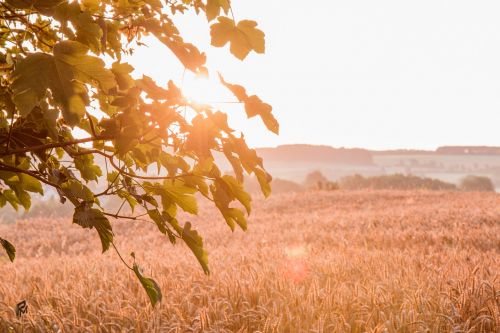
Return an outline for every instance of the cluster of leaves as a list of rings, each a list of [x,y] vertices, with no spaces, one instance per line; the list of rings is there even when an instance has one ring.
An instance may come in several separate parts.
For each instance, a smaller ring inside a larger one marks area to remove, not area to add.
[[[31,195],[51,188],[58,192],[61,202],[70,201],[75,207],[73,222],[84,228],[95,229],[101,241],[103,253],[112,246],[129,269],[133,270],[146,290],[153,305],[161,299],[161,292],[153,280],[142,275],[134,257],[132,266],[120,255],[115,245],[111,217],[152,222],[173,243],[181,239],[190,248],[207,274],[209,273],[207,255],[202,238],[190,223],[177,220],[178,208],[193,215],[198,212],[196,194],[200,194],[215,205],[231,229],[237,225],[245,230],[247,226],[246,215],[251,213],[250,197],[242,187],[244,174],[254,174],[258,179],[264,194],[269,195],[271,178],[264,168],[262,159],[245,142],[244,136],[229,127],[226,114],[208,105],[192,104],[183,97],[182,91],[171,81],[163,88],[147,75],[135,80],[131,75],[135,68],[122,61],[122,55],[133,53],[133,47],[140,47],[142,36],[153,35],[171,51],[185,68],[199,75],[207,75],[205,54],[183,40],[172,18],[189,10],[205,14],[208,21],[217,20],[210,27],[213,46],[221,47],[230,42],[230,53],[243,60],[251,51],[264,53],[264,34],[254,21],[234,21],[229,0],[128,0],[122,1],[8,0],[0,3],[0,206],[8,205],[30,209]],[[278,124],[271,112],[272,108],[254,95],[248,96],[243,87],[228,83],[221,77],[222,84],[229,88],[244,106],[248,117],[260,116],[268,129],[278,134]],[[138,215],[106,211],[101,203],[105,197],[118,197]],[[234,175],[224,175],[214,161],[213,152],[220,152],[228,159],[234,170]],[[15,246],[0,237],[0,242],[12,261],[15,255]],[[79,139],[72,136],[75,128],[87,131],[88,137]],[[103,56],[113,59],[112,66],[105,66]],[[106,184],[98,192],[92,183]]]

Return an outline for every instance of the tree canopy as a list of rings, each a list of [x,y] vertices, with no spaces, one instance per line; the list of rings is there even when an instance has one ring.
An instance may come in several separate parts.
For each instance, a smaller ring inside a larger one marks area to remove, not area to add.
[[[203,197],[214,205],[230,228],[247,228],[247,216],[251,211],[251,199],[242,186],[244,175],[255,174],[264,194],[269,196],[271,176],[265,171],[262,159],[246,143],[243,134],[229,127],[227,114],[213,106],[196,104],[184,97],[181,89],[171,80],[163,87],[144,74],[139,80],[132,77],[134,66],[122,61],[123,56],[144,45],[144,36],[152,36],[167,47],[179,61],[179,65],[198,75],[208,75],[205,54],[194,45],[184,40],[174,22],[173,17],[191,10],[208,21],[212,46],[219,47],[229,46],[229,52],[242,61],[251,52],[264,53],[266,37],[253,20],[234,21],[230,0],[79,0],[7,0],[0,3],[0,204],[30,209],[31,196],[52,189],[59,197],[62,204],[66,201],[74,205],[73,223],[96,231],[104,251],[113,248],[127,267],[135,273],[154,306],[161,298],[161,291],[155,281],[143,275],[132,252],[130,259],[121,255],[114,243],[112,219],[126,219],[153,222],[172,244],[182,240],[193,252],[206,274],[210,271],[202,237],[189,222],[178,219],[177,210],[198,214],[197,198]],[[242,105],[248,117],[260,117],[267,128],[277,134],[280,128],[272,113],[272,107],[237,84],[229,83],[219,73],[221,84],[228,88]],[[107,211],[102,203],[106,197],[119,197],[136,215]],[[214,151],[224,155],[234,171],[225,175],[214,161]],[[0,242],[12,262],[16,253],[15,246],[1,237]],[[80,139],[74,136],[75,127],[85,131],[89,135]],[[97,183],[106,185],[98,191]]]

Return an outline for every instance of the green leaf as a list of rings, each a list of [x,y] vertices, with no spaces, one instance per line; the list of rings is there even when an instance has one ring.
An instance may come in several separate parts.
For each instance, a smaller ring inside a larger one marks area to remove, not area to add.
[[[132,194],[125,190],[119,190],[118,192],[117,190],[117,195],[121,198],[126,200],[130,207],[132,212],[134,212],[135,206],[137,205],[137,201],[135,197]]]
[[[159,230],[164,234],[168,236],[171,243],[175,245],[177,238],[173,231],[166,225],[167,221],[177,232],[182,231],[176,219],[174,218],[165,211],[161,212],[157,209],[154,209],[146,211],[150,217],[157,225]]]
[[[86,205],[82,205],[75,208],[75,211],[73,217],[73,223],[80,225],[84,228],[88,228],[90,229],[95,228],[99,235],[102,245],[103,252],[109,249],[110,244],[113,242],[113,233],[111,225],[109,221],[100,209],[90,208]]]
[[[19,207],[19,203],[20,203],[17,197],[14,192],[15,191],[9,190],[4,190],[2,193],[2,194],[8,203],[9,202],[12,207],[17,211]]]
[[[234,196],[246,209],[249,215],[251,211],[251,197],[244,189],[242,184],[237,181],[234,177],[228,175],[224,175],[220,180],[226,184],[225,190]]]
[[[43,196],[44,192],[40,181],[33,177],[25,174],[20,174],[19,176],[20,180],[20,184],[25,191],[27,191],[41,194]]]
[[[73,79],[79,80],[83,82],[88,83],[107,91],[113,89],[117,84],[113,75],[110,70],[105,69],[103,60],[97,57],[87,55],[88,49],[86,46],[80,43],[71,41],[64,41],[54,45],[54,56],[56,59],[56,63],[59,67],[65,65],[69,66],[72,73]]]
[[[93,53],[99,54],[101,47],[101,39],[103,35],[101,28],[98,23],[96,23],[89,12],[82,12],[75,16],[71,17],[72,21],[75,25],[76,31],[76,40],[79,42],[88,46]]]
[[[94,164],[94,156],[91,154],[86,154],[84,155],[76,156],[74,159],[76,169],[80,171],[81,176],[84,180],[89,181],[91,180],[98,181],[98,177],[102,176],[102,172],[99,166]]]
[[[154,197],[146,194],[142,194],[144,195],[137,196],[142,200],[143,200],[148,203],[154,206],[154,207],[158,207],[159,206],[158,203]]]
[[[183,229],[181,233],[181,237],[191,250],[193,252],[203,269],[205,274],[209,275],[210,271],[208,265],[208,255],[203,246],[203,240],[201,236],[196,231],[191,229],[191,222],[186,222]]]
[[[18,190],[16,194],[17,197],[22,206],[28,211],[31,206],[31,197],[28,192]]]
[[[11,243],[6,240],[2,238],[0,238],[0,243],[5,250],[11,262],[13,262],[15,258],[16,253],[16,249],[15,248]]]
[[[50,77],[50,72],[55,71],[53,58],[51,55],[42,53],[34,53],[36,54],[31,54],[16,64],[16,68],[12,75],[13,82],[11,86],[13,93],[13,101],[18,109],[21,116],[26,116],[33,108],[39,104],[41,100],[45,97],[47,88],[51,86]]]
[[[94,201],[94,196],[91,190],[79,181],[75,179],[70,179],[65,182],[61,184],[61,188],[64,194],[69,198],[80,199],[87,202],[91,202]]]
[[[165,180],[163,184],[163,191],[162,197],[165,198],[166,197],[171,200],[185,211],[192,214],[198,214],[198,208],[196,199],[193,195],[197,190],[183,185],[180,183],[169,180]]]
[[[153,279],[146,277],[144,277],[141,273],[139,268],[137,264],[134,263],[133,268],[133,270],[147,294],[153,307],[159,302],[161,302],[162,298],[162,295],[161,290],[159,286]]]
[[[161,214],[160,213],[158,209],[151,209],[153,210],[148,210],[147,212],[149,216],[156,224],[161,233],[165,234],[167,233],[167,229],[166,225],[165,220]]]
[[[12,82],[13,100],[22,116],[26,115],[39,105],[46,96],[47,88],[51,91],[53,98],[62,108],[62,112],[66,122],[71,126],[77,125],[85,114],[85,108],[88,103],[88,92],[85,84],[89,84],[107,91],[116,86],[116,82],[112,73],[104,67],[104,62],[99,58],[87,55],[88,49],[85,45],[74,41],[64,41],[54,45],[54,54],[38,53],[32,53],[22,60],[18,62],[12,76]]]

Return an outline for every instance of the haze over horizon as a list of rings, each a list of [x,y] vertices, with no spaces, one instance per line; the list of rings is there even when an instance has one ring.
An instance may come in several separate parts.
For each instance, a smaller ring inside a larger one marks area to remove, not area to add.
[[[434,151],[442,147],[481,147],[496,148],[500,147],[500,146],[486,145],[472,145],[468,144],[460,145],[445,145],[427,148],[410,148],[406,147],[384,148],[371,148],[360,146],[340,146],[325,144],[298,143],[282,143],[284,144],[279,144],[272,146],[255,146],[255,148],[259,149],[272,148],[276,148],[282,146],[296,146],[303,145],[318,146],[322,146],[331,147],[337,149],[363,149],[371,151],[397,151],[401,150],[401,151],[405,150],[412,151]]]
[[[211,48],[206,19],[187,15],[179,20],[182,33],[186,35],[186,40],[196,42],[207,54],[210,68],[220,69],[228,81],[242,84],[274,107],[274,113],[281,125],[280,136],[268,133],[258,119],[247,122],[240,106],[224,104],[224,110],[229,110],[231,123],[244,132],[250,145],[258,148],[297,143],[330,145],[336,147],[359,147],[371,149],[432,149],[446,145],[477,145],[500,146],[498,127],[500,120],[500,23],[496,15],[500,10],[500,2],[489,0],[471,4],[467,1],[427,0],[416,3],[387,0],[375,2],[366,0],[350,1],[317,1],[312,7],[289,1],[285,7],[278,1],[255,0],[251,2],[232,1],[236,19],[255,19],[266,34],[266,55],[251,54],[244,63],[228,55],[226,50]],[[189,90],[189,76],[162,46],[152,45],[137,52],[130,61],[147,74],[162,82],[167,77],[176,77]],[[195,88],[223,103],[235,99],[220,92],[208,94],[205,88]]]

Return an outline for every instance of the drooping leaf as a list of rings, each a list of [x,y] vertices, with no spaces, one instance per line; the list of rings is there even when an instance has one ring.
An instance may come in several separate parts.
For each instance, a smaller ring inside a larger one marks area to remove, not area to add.
[[[8,241],[2,238],[0,238],[0,243],[6,252],[8,256],[10,261],[13,262],[15,258],[16,252],[16,250],[14,246]]]
[[[27,192],[23,190],[17,190],[16,196],[17,196],[19,203],[23,206],[26,211],[30,209],[31,205],[31,197],[28,192]]]
[[[186,222],[182,231],[181,236],[184,241],[195,255],[198,261],[204,270],[205,274],[209,275],[210,271],[208,265],[208,255],[206,251],[203,247],[203,240],[196,230],[191,229],[191,222]]]
[[[90,229],[95,228],[99,235],[101,241],[103,252],[109,249],[110,246],[113,241],[113,233],[111,225],[109,221],[106,217],[101,210],[95,208],[91,208],[84,204],[76,207],[73,217],[73,223],[80,225],[84,228],[88,228]]]
[[[195,189],[185,186],[177,182],[173,182],[169,180],[165,180],[163,184],[164,196],[170,199],[185,211],[192,214],[198,214],[198,208],[196,199],[193,195],[196,191]]]
[[[25,174],[20,174],[19,177],[20,184],[25,191],[27,191],[37,193],[43,195],[43,189],[40,181],[33,177]]]
[[[231,194],[235,198],[244,206],[249,215],[251,211],[251,198],[249,194],[244,190],[243,184],[239,183],[235,178],[229,175],[225,175],[219,179],[225,188],[227,192]]]
[[[246,231],[247,229],[247,221],[245,217],[244,212],[239,209],[235,208],[234,208],[223,209],[222,214],[227,223],[231,228],[234,232],[234,222],[239,225],[242,230]]]
[[[259,115],[267,128],[269,130],[276,134],[279,134],[279,123],[275,118],[272,113],[272,106],[268,104],[263,102],[258,96],[253,95],[244,100],[245,106],[245,110],[248,117],[251,118],[255,116]]]
[[[166,225],[165,220],[161,214],[158,210],[159,209],[151,209],[153,210],[148,210],[147,212],[149,216],[156,224],[159,230],[164,234],[168,233],[167,232],[167,228]]]
[[[271,194],[271,188],[270,183],[272,179],[271,175],[266,172],[263,169],[257,168],[254,171],[255,174],[259,183],[262,192],[266,198]]]
[[[162,295],[161,290],[159,286],[153,279],[143,276],[137,264],[133,264],[133,270],[147,294],[153,307],[159,302],[161,302],[162,298]]]
[[[239,101],[244,103],[246,113],[248,118],[251,118],[256,116],[260,116],[265,125],[268,129],[276,134],[279,134],[279,124],[272,113],[272,106],[264,102],[256,95],[248,96],[245,89],[240,85],[232,84],[225,81],[223,77],[219,73],[219,78],[222,84],[232,92],[233,94]]]
[[[2,195],[9,204],[17,211],[19,207],[20,202],[16,195],[15,195],[14,191],[9,189],[10,190],[4,190],[2,193]]]

